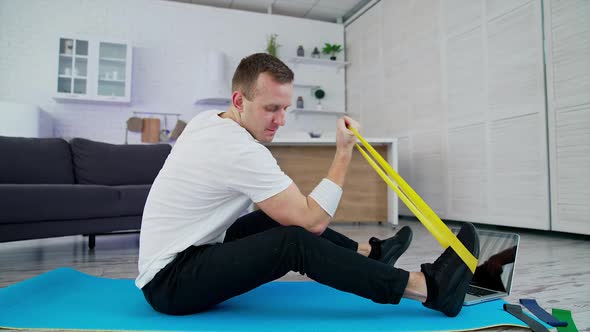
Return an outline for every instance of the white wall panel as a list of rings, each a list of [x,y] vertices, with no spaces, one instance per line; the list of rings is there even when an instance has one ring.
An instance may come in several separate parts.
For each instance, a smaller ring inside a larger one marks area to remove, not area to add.
[[[409,137],[398,137],[398,163],[399,167],[398,172],[401,177],[411,186],[415,185],[414,184],[412,173],[412,168],[411,143]],[[398,205],[400,215],[412,215],[412,213],[401,199],[399,199]]]
[[[450,37],[446,42],[447,56],[448,110],[448,116],[449,126],[453,127],[482,122],[486,119],[484,75],[484,59],[481,26],[474,29],[463,34]]]
[[[546,148],[546,139],[544,135],[544,117],[537,114],[533,114],[516,118],[494,121],[490,128],[490,138],[489,147],[491,151],[490,176],[490,216],[489,221],[494,224],[510,226],[516,225],[529,228],[550,229],[549,219],[548,182]]]
[[[442,2],[443,10],[443,14],[445,18],[445,29],[447,34],[452,35],[459,33],[464,33],[465,31],[469,31],[481,25],[481,4],[482,0],[447,0]]]
[[[485,123],[478,124],[449,130],[448,145],[449,203],[449,209],[448,218],[458,220],[468,220],[481,222],[482,218],[487,219],[488,213],[487,193],[488,189],[487,180],[488,168],[487,151],[487,145],[485,131]]]
[[[554,190],[555,207],[554,230],[573,232],[590,233],[590,179],[590,106],[583,109],[557,113],[556,142],[556,168],[554,174],[557,186]]]
[[[551,19],[547,37],[551,39],[552,45],[550,50],[552,63],[549,69],[553,77],[551,84],[554,92],[553,96],[556,108],[563,108],[590,103],[590,1],[551,1]]]
[[[372,130],[388,133],[383,123],[390,125],[392,135],[398,136],[400,173],[442,218],[543,229],[549,229],[547,143],[545,112],[541,13],[540,0],[496,1],[474,1],[460,0],[416,1],[381,1],[360,18],[347,26],[346,31],[357,31],[348,37],[361,39],[350,45],[362,45],[363,31],[373,31],[375,18],[381,15],[383,48],[382,55],[383,104],[394,107],[392,114],[388,108],[362,108],[361,118],[366,119],[364,131],[370,134]],[[347,84],[347,94],[361,98],[371,85],[363,81]],[[360,68],[353,64],[349,71],[375,71],[374,66],[364,67],[362,62]],[[411,213],[400,204],[400,214]]]
[[[411,152],[412,170],[412,187],[437,214],[443,219],[446,215],[446,167],[443,153],[444,139],[442,130],[427,132],[417,132],[412,135],[412,148]]]
[[[489,113],[494,120],[545,111],[544,96],[543,53],[542,46],[541,13],[540,2],[534,1],[506,14],[489,21],[487,27],[488,59]]]
[[[486,12],[486,16],[489,20],[506,14],[530,2],[530,0],[485,0]]]
[[[590,57],[590,2],[582,0],[554,0],[545,2],[544,10],[545,16],[545,36],[547,43],[547,76],[548,122],[551,181],[552,230],[585,234],[590,234]]]

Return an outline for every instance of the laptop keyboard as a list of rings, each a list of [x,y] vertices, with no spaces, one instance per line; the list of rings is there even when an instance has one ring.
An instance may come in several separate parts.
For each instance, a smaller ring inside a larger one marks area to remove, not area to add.
[[[479,297],[487,295],[496,293],[497,292],[481,288],[470,286],[472,285],[469,285],[466,293]]]

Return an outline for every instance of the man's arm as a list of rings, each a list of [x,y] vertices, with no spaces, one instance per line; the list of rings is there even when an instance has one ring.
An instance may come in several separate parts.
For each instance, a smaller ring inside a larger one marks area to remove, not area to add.
[[[315,234],[321,235],[327,227],[331,220],[331,216],[310,196],[304,196],[300,191],[296,184],[292,183],[287,189],[257,204],[263,211],[273,219],[283,225],[293,225],[300,226]],[[342,189],[345,180],[347,171],[352,157],[352,152],[356,139],[350,130],[345,127],[349,124],[358,129],[358,124],[350,118],[345,117],[338,120],[336,142],[337,150],[332,164],[328,172],[327,178]]]

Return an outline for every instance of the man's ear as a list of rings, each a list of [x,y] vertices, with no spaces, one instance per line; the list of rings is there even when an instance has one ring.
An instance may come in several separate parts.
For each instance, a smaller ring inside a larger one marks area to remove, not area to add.
[[[234,91],[232,95],[232,103],[233,107],[237,109],[239,111],[243,111],[243,100],[244,98],[242,93],[238,91]]]

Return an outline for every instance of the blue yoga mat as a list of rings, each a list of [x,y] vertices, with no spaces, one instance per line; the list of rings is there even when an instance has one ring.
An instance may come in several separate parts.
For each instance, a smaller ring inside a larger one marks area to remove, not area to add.
[[[314,282],[272,282],[219,305],[210,311],[188,316],[168,316],[154,311],[146,302],[141,291],[136,288],[132,280],[97,278],[69,268],[60,268],[19,283],[0,289],[0,327],[11,328],[24,328],[94,330],[243,331],[332,331],[336,330],[357,331],[467,330],[501,325],[526,326],[521,322],[502,310],[503,301],[495,301],[464,308],[457,318],[449,318],[440,313],[425,308],[416,301],[404,300],[398,305],[381,305],[354,295],[338,291]]]

